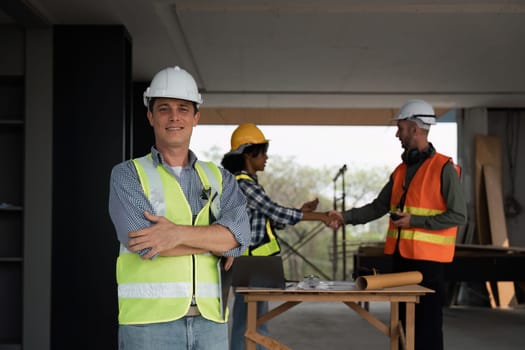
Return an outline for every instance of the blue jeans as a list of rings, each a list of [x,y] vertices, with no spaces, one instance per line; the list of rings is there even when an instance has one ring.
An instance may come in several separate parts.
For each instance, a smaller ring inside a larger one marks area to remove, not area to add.
[[[244,301],[244,296],[241,294],[234,293],[235,296],[233,308],[233,315],[231,336],[230,345],[230,350],[245,350],[245,339],[244,335],[246,330],[247,305]],[[268,312],[268,302],[257,302],[257,315],[259,316],[267,312]],[[262,324],[257,328],[257,332],[263,335],[268,335],[269,332],[266,324]],[[257,350],[264,350],[266,348],[258,344],[257,345]]]
[[[195,316],[191,317],[186,317],[170,322],[140,325],[119,325],[119,350],[206,350],[215,349],[228,350],[228,327],[227,323],[218,323],[207,320],[200,316]]]

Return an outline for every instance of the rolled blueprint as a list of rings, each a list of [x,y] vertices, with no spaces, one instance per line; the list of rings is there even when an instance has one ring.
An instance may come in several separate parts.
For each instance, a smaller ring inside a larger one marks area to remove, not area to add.
[[[408,285],[414,284],[418,284],[422,281],[423,275],[418,271],[412,271],[408,272],[393,273],[361,276],[356,279],[356,283],[357,287],[361,290],[378,289]]]

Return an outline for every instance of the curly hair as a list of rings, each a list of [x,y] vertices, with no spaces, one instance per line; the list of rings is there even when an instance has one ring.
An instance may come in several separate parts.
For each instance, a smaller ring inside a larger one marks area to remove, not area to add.
[[[267,152],[269,145],[268,143],[263,143],[261,144],[256,144],[248,146],[244,149],[242,154],[227,154],[222,158],[221,164],[225,169],[229,171],[233,174],[236,174],[246,169],[245,161],[243,155],[246,154],[250,155],[252,157],[257,157],[259,154]]]

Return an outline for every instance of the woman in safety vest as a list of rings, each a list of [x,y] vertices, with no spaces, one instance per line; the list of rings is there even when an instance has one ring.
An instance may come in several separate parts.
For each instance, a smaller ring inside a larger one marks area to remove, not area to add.
[[[385,244],[384,253],[393,256],[393,272],[400,272],[417,270],[423,274],[422,285],[435,291],[424,296],[416,306],[415,329],[415,348],[421,350],[443,350],[442,309],[444,298],[444,264],[452,261],[454,255],[457,226],[466,224],[467,210],[459,179],[459,171],[450,158],[437,152],[428,140],[429,127],[437,122],[433,108],[427,102],[420,100],[409,100],[401,108],[396,120],[398,129],[396,135],[399,139],[403,148],[402,161],[391,175],[390,179],[373,202],[359,208],[354,208],[339,214],[342,221],[346,224],[363,224],[376,219],[390,212],[391,216]],[[400,318],[404,320],[405,307],[400,307]]]
[[[250,123],[238,125],[231,137],[231,151],[224,156],[221,164],[228,170],[236,176],[239,186],[247,198],[251,229],[251,244],[243,254],[248,255],[268,256],[278,254],[280,250],[279,242],[275,234],[275,229],[282,229],[286,225],[294,225],[301,221],[312,220],[321,221],[329,226],[337,222],[325,212],[314,212],[318,204],[318,199],[304,203],[300,209],[284,207],[274,202],[267,194],[259,183],[256,173],[264,170],[268,158],[267,153],[269,142],[257,126]],[[247,309],[242,295],[236,294],[233,310],[233,320],[231,340],[230,346],[231,350],[238,350],[245,349],[244,335],[246,327],[246,319]],[[258,315],[268,312],[268,302],[258,302]],[[268,335],[267,325],[263,324],[257,328],[259,333]],[[263,349],[258,344],[258,349]]]

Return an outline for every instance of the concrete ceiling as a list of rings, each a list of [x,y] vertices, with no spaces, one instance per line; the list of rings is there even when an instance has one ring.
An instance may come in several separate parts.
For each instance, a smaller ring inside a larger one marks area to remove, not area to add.
[[[133,80],[148,82],[157,70],[172,65],[181,65],[195,76],[204,94],[205,106],[219,108],[331,108],[343,110],[365,108],[396,109],[408,98],[425,98],[438,108],[481,107],[525,107],[525,1],[471,0],[415,1],[390,0],[376,1],[326,0],[320,1],[268,0],[264,1],[221,0],[2,0],[4,9],[8,16],[0,15],[0,21],[9,16],[20,23],[21,17],[13,9],[23,7],[40,21],[50,24],[123,24],[131,34],[133,49]]]

